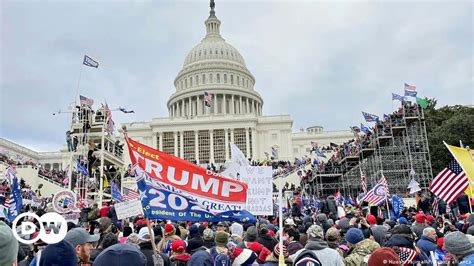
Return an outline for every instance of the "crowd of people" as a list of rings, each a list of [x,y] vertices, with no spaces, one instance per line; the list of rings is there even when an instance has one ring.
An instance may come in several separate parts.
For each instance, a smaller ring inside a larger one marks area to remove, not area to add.
[[[284,226],[279,228],[279,216],[259,216],[256,223],[218,222],[198,222],[155,220],[147,221],[142,215],[122,220],[117,219],[114,202],[108,202],[102,206],[82,206],[80,216],[77,220],[68,222],[68,231],[64,240],[55,244],[46,244],[40,240],[31,245],[19,243],[13,235],[10,222],[0,211],[0,265],[130,265],[168,265],[172,266],[193,265],[279,265],[280,254],[287,265],[295,265],[303,261],[323,265],[474,265],[474,215],[469,214],[469,200],[466,195],[461,196],[456,203],[448,206],[442,203],[434,210],[429,197],[422,196],[416,206],[406,206],[398,217],[389,218],[381,209],[364,204],[357,206],[351,205],[341,206],[333,195],[319,201],[317,206],[310,206],[297,199],[299,189],[288,188],[296,194],[290,208],[286,209],[283,216]],[[52,195],[41,196],[41,192],[34,193],[25,181],[20,181],[23,197],[27,199],[37,198],[36,204],[24,203],[22,212],[34,212],[39,216],[52,210]],[[279,245],[281,231],[283,247]],[[4,193],[10,192],[7,186]],[[151,230],[146,226],[149,221]]]

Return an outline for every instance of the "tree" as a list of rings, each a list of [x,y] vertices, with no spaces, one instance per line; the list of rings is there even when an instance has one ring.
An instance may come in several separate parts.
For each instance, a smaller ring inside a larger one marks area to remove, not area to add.
[[[446,167],[452,157],[450,153],[444,145],[443,141],[452,145],[459,146],[459,141],[461,140],[465,146],[469,146],[474,149],[474,107],[457,105],[453,106],[446,106],[436,109],[437,99],[428,99],[428,106],[424,111],[425,113],[426,127],[428,138],[433,174],[435,175],[439,173],[442,169]]]

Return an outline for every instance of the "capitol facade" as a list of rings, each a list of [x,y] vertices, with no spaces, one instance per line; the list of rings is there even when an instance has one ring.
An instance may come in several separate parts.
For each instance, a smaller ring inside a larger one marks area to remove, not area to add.
[[[229,161],[231,157],[229,143],[235,143],[247,157],[254,160],[265,159],[268,154],[284,160],[291,160],[309,153],[311,140],[322,146],[327,146],[331,142],[340,144],[354,137],[349,130],[325,132],[322,127],[314,126],[296,133],[292,132],[293,120],[289,115],[267,116],[263,115],[263,107],[264,101],[255,88],[255,78],[249,70],[242,55],[221,36],[220,29],[221,21],[216,17],[213,5],[209,16],[205,22],[206,36],[187,54],[182,68],[177,75],[174,81],[175,92],[170,96],[167,105],[169,116],[165,118],[155,118],[148,122],[136,122],[125,124],[129,137],[149,146],[201,165],[211,163],[221,164]],[[205,104],[204,92],[211,94],[213,98],[210,106]]]

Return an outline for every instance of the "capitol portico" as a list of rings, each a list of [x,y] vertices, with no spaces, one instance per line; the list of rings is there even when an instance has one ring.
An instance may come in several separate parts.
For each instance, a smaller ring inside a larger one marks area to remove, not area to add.
[[[311,141],[315,141],[324,147],[331,142],[342,143],[353,137],[350,130],[325,132],[322,127],[313,127],[304,132],[292,133],[293,121],[289,115],[263,116],[263,99],[255,89],[255,78],[248,69],[242,55],[221,36],[220,29],[221,22],[215,15],[213,0],[211,2],[211,12],[205,23],[206,34],[199,44],[192,49],[185,58],[183,66],[174,81],[175,92],[171,95],[167,103],[169,118],[156,118],[148,122],[137,122],[126,124],[129,136],[149,146],[199,164],[224,163],[231,158],[229,143],[235,143],[249,159],[265,159],[265,153],[272,154],[272,147],[276,150],[278,159],[290,160],[308,153]],[[204,96],[206,90],[213,98],[210,106],[206,106]]]

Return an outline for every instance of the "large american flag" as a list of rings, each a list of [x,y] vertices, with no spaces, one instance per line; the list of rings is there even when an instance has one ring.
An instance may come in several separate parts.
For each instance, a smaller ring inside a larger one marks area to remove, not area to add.
[[[80,104],[82,105],[86,105],[90,107],[92,107],[93,103],[94,105],[94,100],[90,98],[88,98],[84,96],[80,95]]]
[[[464,172],[457,162],[453,159],[448,165],[448,167],[444,168],[433,180],[429,187],[430,190],[438,197],[444,200],[448,205],[455,201],[467,188],[469,184],[469,180]]]
[[[359,202],[363,202],[364,201],[368,202],[369,204],[378,205],[385,200],[387,194],[389,194],[388,185],[386,180],[384,176],[383,176],[379,182],[359,200]]]
[[[124,187],[123,188],[123,192],[122,197],[123,201],[130,201],[139,199],[139,193],[137,191]]]
[[[211,93],[210,95],[206,90],[204,93],[204,96],[205,104],[208,108],[209,107],[211,106],[212,98],[213,98]]]
[[[414,85],[410,85],[406,83],[404,85],[405,92],[406,91],[416,92],[416,86]]]

